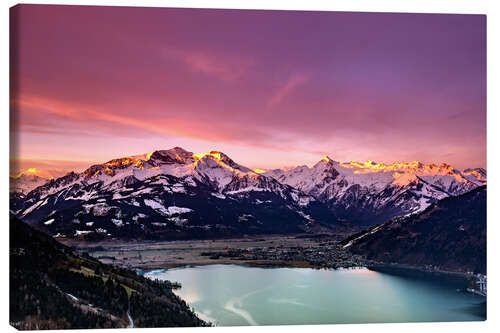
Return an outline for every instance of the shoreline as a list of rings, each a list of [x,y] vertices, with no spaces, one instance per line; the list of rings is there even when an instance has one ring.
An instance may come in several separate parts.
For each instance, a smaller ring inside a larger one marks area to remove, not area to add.
[[[338,268],[312,265],[306,262],[280,262],[276,261],[264,262],[235,262],[225,260],[212,263],[203,262],[199,263],[169,264],[161,268],[157,267],[153,268],[144,267],[140,268],[133,268],[142,275],[150,272],[159,271],[164,272],[169,270],[190,268],[213,265],[234,265],[247,267],[264,268],[306,268],[319,270],[323,269],[334,270],[366,269],[382,273],[399,276],[403,276],[428,280],[433,280],[437,279],[442,280],[449,284],[459,288],[462,291],[477,295],[482,297],[487,298],[487,294],[475,289],[469,287],[471,281],[475,279],[475,276],[463,272],[435,270],[431,271],[422,267],[400,264],[368,263],[364,265],[355,266],[337,267]]]
[[[476,282],[478,276],[465,272],[440,270],[434,269],[434,270],[423,267],[411,265],[403,264],[372,263],[366,266],[367,268],[372,270],[388,274],[392,274],[400,276],[406,276],[425,279],[431,279],[436,278],[441,279],[460,288],[462,290],[487,298],[487,294],[485,293],[470,287],[472,285]]]
[[[464,321],[482,321],[486,320],[486,298],[479,298],[477,294],[472,293],[468,290],[463,289],[456,291],[464,296],[457,296],[466,298],[470,304],[467,304],[467,311],[476,317],[481,319],[470,319]],[[161,274],[164,272],[168,272],[169,270],[184,269],[180,267],[175,268],[163,269],[152,275],[146,277],[152,279],[162,279],[174,281],[176,276],[174,272],[171,273],[175,275]],[[187,302],[189,301],[189,298],[182,298],[182,289],[187,289],[188,291],[186,295],[189,295],[189,288],[191,284],[186,281],[186,285],[181,283],[181,289],[177,292],[175,292],[176,295]],[[330,271],[355,270],[357,269],[370,270],[368,266],[359,267],[338,269],[329,268]],[[443,284],[438,281],[440,289],[447,290],[447,293],[454,292],[454,288],[447,284]],[[232,264],[231,266],[256,267],[254,265]],[[192,273],[201,277],[204,276],[204,271],[192,272]],[[429,283],[422,279],[418,283],[417,281],[411,282],[403,282],[406,283],[416,283],[425,284]],[[223,272],[218,272],[219,268],[224,271],[225,267],[220,267],[211,269],[223,275]],[[279,266],[273,265],[272,268],[288,268],[291,266]],[[442,291],[434,291],[431,293],[440,295]],[[191,266],[186,264],[185,268],[196,267],[195,265]],[[217,322],[211,321],[215,326],[219,326]],[[195,312],[200,313],[196,308],[192,305]],[[389,275],[389,273],[381,273],[382,275]],[[205,264],[203,265],[196,265],[199,266],[208,266]],[[224,264],[214,264],[219,266]],[[184,273],[180,273],[182,277]],[[435,277],[437,275],[430,275]],[[470,296],[465,296],[466,295],[472,295]]]
[[[362,268],[369,268],[365,265],[353,266],[347,266],[329,267],[314,265],[304,261],[296,262],[274,261],[264,262],[238,261],[220,260],[222,261],[206,262],[196,262],[180,263],[160,265],[133,267],[131,268],[137,271],[147,271],[162,270],[186,268],[201,266],[216,265],[235,265],[262,268],[299,268],[322,269],[339,269]]]
[[[117,243],[85,244],[79,243],[76,250],[87,254],[102,262],[144,273],[156,270],[179,269],[191,267],[211,265],[240,265],[248,267],[267,268],[291,268],[336,269],[364,268],[389,274],[417,278],[432,279],[437,278],[448,282],[460,289],[485,297],[478,289],[477,282],[482,279],[486,280],[485,276],[459,271],[446,271],[430,266],[417,266],[405,264],[385,263],[366,260],[362,257],[354,255],[338,246],[338,241],[294,236],[274,236],[263,238],[238,238],[219,240],[158,242],[136,242],[132,244]]]
[[[201,263],[194,263],[178,264],[166,265],[166,267],[161,268],[157,267],[153,268],[144,267],[138,268],[140,267],[132,268],[132,269],[142,274],[153,272],[162,272],[170,270],[199,267],[205,266],[220,265],[230,265],[247,267],[260,268],[267,268],[271,269],[276,268],[299,268],[321,270],[323,269],[328,270],[339,270],[362,269],[369,269],[366,265],[362,266],[331,267],[317,266],[311,265],[307,263],[297,263],[287,264],[283,262],[258,263],[248,262],[222,262],[208,263],[205,262]]]

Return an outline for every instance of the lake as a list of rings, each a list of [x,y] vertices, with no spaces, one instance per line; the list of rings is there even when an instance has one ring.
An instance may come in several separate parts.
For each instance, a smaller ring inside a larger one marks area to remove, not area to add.
[[[333,270],[318,270],[306,268],[262,268],[234,265],[209,265],[147,272],[145,277],[163,279],[182,283],[182,288],[174,291],[195,309],[201,318],[212,322],[219,326],[253,325],[361,323],[451,321],[476,321],[486,319],[479,314],[484,307],[485,298],[458,290],[454,287],[438,280],[424,280],[376,272],[365,268]]]

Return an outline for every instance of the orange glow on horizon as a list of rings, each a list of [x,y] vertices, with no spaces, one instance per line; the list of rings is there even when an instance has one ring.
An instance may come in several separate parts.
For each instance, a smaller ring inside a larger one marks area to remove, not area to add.
[[[30,175],[37,176],[43,178],[50,179],[54,179],[54,177],[49,173],[44,170],[42,170],[35,168],[29,168],[24,171],[22,171],[16,174],[11,174],[10,177],[15,179],[19,178],[24,175]]]

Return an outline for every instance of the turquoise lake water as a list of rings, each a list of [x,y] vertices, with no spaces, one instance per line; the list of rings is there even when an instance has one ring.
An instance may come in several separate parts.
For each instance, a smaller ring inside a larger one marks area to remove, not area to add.
[[[148,272],[144,276],[180,282],[183,287],[175,292],[193,307],[202,319],[213,322],[218,326],[253,325],[361,323],[400,322],[455,321],[476,321],[486,319],[480,314],[485,298],[461,291],[439,281],[415,279],[376,272],[367,269],[319,270],[304,268],[261,268],[233,265],[209,265]]]

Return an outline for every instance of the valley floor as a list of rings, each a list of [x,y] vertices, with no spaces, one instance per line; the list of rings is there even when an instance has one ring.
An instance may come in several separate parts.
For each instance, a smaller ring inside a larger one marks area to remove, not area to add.
[[[102,262],[135,269],[144,270],[178,267],[192,265],[223,264],[242,264],[260,266],[277,266],[329,268],[363,266],[364,262],[360,257],[354,256],[342,248],[338,242],[347,236],[343,234],[334,234],[336,235],[318,236],[313,237],[298,235],[266,235],[227,239],[152,242],[144,241],[123,241],[117,240],[86,243],[69,239],[61,242],[65,244],[74,247],[80,252],[86,252]]]
[[[64,243],[75,248],[81,253],[85,252],[104,263],[141,271],[146,271],[179,267],[218,264],[234,264],[265,267],[337,268],[364,267],[392,274],[424,278],[437,278],[448,280],[463,289],[485,296],[486,277],[482,275],[468,272],[454,272],[444,271],[432,266],[421,267],[406,265],[380,263],[366,260],[362,256],[355,255],[343,248],[339,242],[346,238],[346,234],[330,234],[326,235],[265,235],[226,239],[169,241],[156,242],[150,241],[130,241],[118,240],[94,242],[83,242],[68,238]],[[484,291],[478,289],[478,282],[484,283]]]

